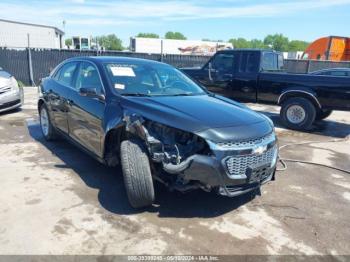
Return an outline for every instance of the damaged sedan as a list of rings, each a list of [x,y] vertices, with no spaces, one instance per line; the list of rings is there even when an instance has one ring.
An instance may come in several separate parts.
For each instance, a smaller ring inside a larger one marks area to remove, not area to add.
[[[181,72],[170,65],[148,60],[118,57],[84,57],[69,59],[58,65],[48,77],[43,79],[40,88],[41,94],[38,102],[41,130],[46,140],[53,140],[59,135],[66,138],[104,164],[114,167],[120,164],[122,168],[126,190],[130,204],[136,208],[152,205],[155,197],[154,182],[158,181],[170,189],[185,192],[198,189],[216,192],[221,195],[232,197],[257,189],[263,184],[274,179],[278,154],[277,142],[272,121],[264,115],[257,113],[234,101],[209,92],[194,82]]]

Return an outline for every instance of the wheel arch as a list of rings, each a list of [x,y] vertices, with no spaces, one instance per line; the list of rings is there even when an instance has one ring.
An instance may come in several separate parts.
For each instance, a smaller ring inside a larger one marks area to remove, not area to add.
[[[305,90],[298,90],[292,89],[294,90],[287,90],[283,92],[282,93],[279,97],[277,103],[278,105],[282,105],[284,101],[285,101],[290,98],[301,97],[310,100],[317,110],[321,109],[322,108],[321,104],[318,99],[315,93]]]
[[[40,98],[38,101],[37,106],[38,111],[40,111],[41,106],[45,103],[44,99]]]
[[[103,153],[103,158],[107,164],[107,165],[112,166],[114,166],[119,163],[119,157],[120,145],[122,141],[126,134],[125,126],[124,125],[120,125],[112,128],[107,131],[102,145],[103,145],[102,151]]]

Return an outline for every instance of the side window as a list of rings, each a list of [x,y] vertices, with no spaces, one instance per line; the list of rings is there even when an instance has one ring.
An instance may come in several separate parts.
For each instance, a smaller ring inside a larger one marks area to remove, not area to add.
[[[278,55],[278,70],[283,70],[284,68],[284,60],[283,55]]]
[[[263,71],[269,71],[276,70],[277,68],[277,62],[276,55],[272,53],[264,53],[263,55],[262,62],[261,66],[262,66]]]
[[[81,62],[78,73],[76,82],[75,89],[78,90],[81,88],[95,88],[98,93],[102,93],[102,84],[100,80],[99,74],[96,67],[90,63],[85,62]]]
[[[75,62],[69,62],[71,63],[64,64],[56,74],[54,78],[60,83],[67,86],[73,86],[73,82],[74,74],[76,70],[77,66],[77,63]]]
[[[234,58],[234,54],[217,54],[214,59],[211,61],[213,69],[214,69],[220,72],[219,73],[223,72],[225,73],[229,73],[233,72]]]

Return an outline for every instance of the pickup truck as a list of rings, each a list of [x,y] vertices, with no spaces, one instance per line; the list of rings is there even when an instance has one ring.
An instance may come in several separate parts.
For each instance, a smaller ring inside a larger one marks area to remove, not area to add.
[[[283,123],[289,128],[299,130],[306,130],[310,128],[315,120],[320,120],[329,116],[333,110],[342,110],[346,111],[350,110],[350,78],[344,77],[304,74],[291,74],[283,72],[284,61],[281,53],[271,50],[239,49],[231,50],[219,51],[201,68],[184,68],[181,70],[210,91],[232,99],[244,102],[250,102],[272,104],[276,104],[281,106],[280,115]]]

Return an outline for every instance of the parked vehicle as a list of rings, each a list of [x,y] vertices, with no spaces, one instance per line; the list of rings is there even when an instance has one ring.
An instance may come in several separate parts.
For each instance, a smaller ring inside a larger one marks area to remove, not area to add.
[[[257,50],[237,49],[229,51],[221,51],[211,58],[210,61],[201,68],[183,69],[183,71],[211,91],[236,100],[244,102],[250,102],[276,104],[281,106],[280,116],[284,124],[288,127],[292,129],[302,130],[309,129],[315,120],[320,120],[329,116],[333,110],[350,110],[350,78],[337,78],[329,76],[321,76],[309,74],[288,74],[283,71],[283,57],[281,53],[269,50]]]
[[[159,181],[171,189],[183,192],[196,189],[219,192],[219,194],[232,197],[258,188],[263,184],[274,179],[278,149],[272,121],[264,115],[257,113],[234,101],[207,92],[180,71],[166,64],[147,60],[117,57],[85,57],[66,60],[54,69],[51,75],[43,80],[40,86],[41,93],[38,103],[42,133],[47,140],[54,139],[57,134],[62,135],[103,163],[110,166],[121,164],[127,193],[130,203],[134,207],[142,207],[152,204],[154,197],[153,179]]]
[[[0,112],[3,112],[15,109],[20,107],[23,103],[23,88],[19,87],[17,82],[15,78],[9,73],[0,68]]]
[[[350,68],[328,68],[330,69],[325,69],[312,72],[309,74],[316,75],[332,76],[345,77],[350,77]]]

